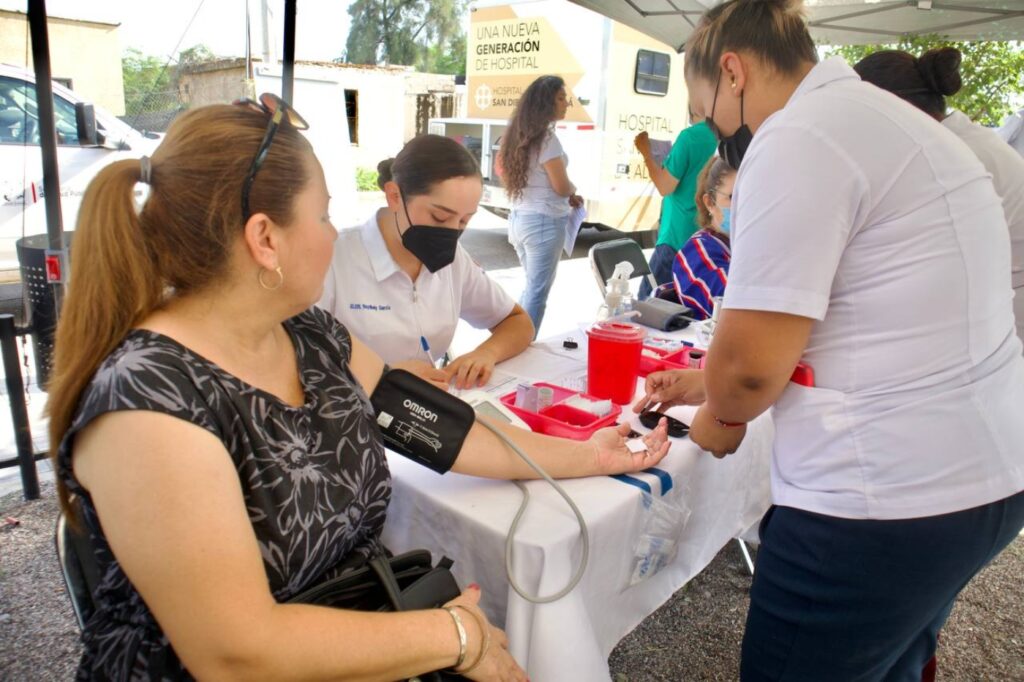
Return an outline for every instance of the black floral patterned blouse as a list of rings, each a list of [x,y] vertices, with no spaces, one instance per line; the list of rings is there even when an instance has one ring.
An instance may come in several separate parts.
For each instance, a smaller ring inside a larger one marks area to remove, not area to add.
[[[102,364],[82,396],[73,424],[59,448],[59,476],[81,500],[81,516],[92,540],[101,575],[96,612],[88,621],[83,636],[85,650],[78,673],[79,680],[169,680],[190,679],[168,640],[110,550],[88,493],[75,480],[71,466],[71,445],[74,435],[102,413],[123,410],[149,410],[177,417],[208,430],[222,441],[238,472],[249,517],[256,534],[273,595],[282,602],[311,585],[361,563],[381,548],[379,539],[390,494],[390,479],[381,441],[367,397],[348,369],[352,346],[347,330],[327,313],[314,307],[284,323],[295,347],[306,403],[296,408],[236,378],[170,338],[150,331],[133,330]]]

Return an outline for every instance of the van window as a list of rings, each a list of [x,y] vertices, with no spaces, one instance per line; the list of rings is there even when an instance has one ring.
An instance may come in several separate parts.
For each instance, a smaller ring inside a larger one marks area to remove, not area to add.
[[[40,145],[40,134],[38,124],[38,110],[34,86],[24,81],[8,77],[0,77],[0,144]],[[54,94],[57,140],[59,145],[79,145],[74,105]]]
[[[634,88],[636,93],[663,96],[667,95],[669,83],[670,59],[669,54],[640,49],[637,54]]]

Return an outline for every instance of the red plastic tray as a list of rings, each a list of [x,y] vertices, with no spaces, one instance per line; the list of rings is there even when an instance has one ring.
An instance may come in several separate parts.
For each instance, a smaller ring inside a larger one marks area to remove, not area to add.
[[[687,347],[671,352],[667,352],[654,348],[645,347],[645,350],[659,354],[660,358],[654,358],[647,355],[641,355],[639,374],[644,377],[653,372],[689,368],[689,353],[693,352],[700,353],[702,357],[696,368],[703,367],[703,363],[705,351]]]
[[[501,402],[522,419],[534,432],[576,440],[586,440],[598,429],[614,424],[621,413],[621,407],[613,404],[610,413],[601,417],[560,403],[573,396],[579,394],[591,400],[600,400],[592,396],[549,383],[537,382],[533,386],[553,388],[553,398],[552,405],[537,412],[531,412],[515,406],[515,391],[500,397]]]
[[[700,349],[686,348],[668,353],[656,348],[645,347],[644,349],[658,354],[660,358],[654,358],[647,355],[641,355],[640,368],[639,372],[640,376],[645,377],[651,373],[661,371],[690,368],[689,361],[689,353],[696,352],[701,354],[700,362],[695,368],[703,368],[706,356],[706,352]],[[790,379],[791,382],[808,387],[814,387],[814,373],[811,367],[801,362],[796,367]]]

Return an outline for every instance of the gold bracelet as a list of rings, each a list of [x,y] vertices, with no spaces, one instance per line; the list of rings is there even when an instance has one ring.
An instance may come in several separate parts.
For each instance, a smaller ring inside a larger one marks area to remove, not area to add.
[[[443,610],[447,612],[452,618],[455,625],[459,642],[459,651],[458,658],[453,668],[460,666],[465,662],[467,651],[467,634],[460,616],[455,612],[454,607],[444,606]]]
[[[480,651],[478,655],[471,665],[461,670],[457,669],[459,664],[453,667],[453,671],[459,674],[464,674],[470,672],[480,665],[489,649],[491,641],[491,634],[486,622],[478,615],[470,609],[462,605],[456,605],[451,608],[458,608],[462,609],[472,616],[476,621],[481,631],[482,637],[482,641]]]

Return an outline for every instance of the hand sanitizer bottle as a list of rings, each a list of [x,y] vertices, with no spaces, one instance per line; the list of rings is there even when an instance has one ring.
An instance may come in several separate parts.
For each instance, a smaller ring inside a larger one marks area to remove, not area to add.
[[[617,264],[612,275],[608,280],[606,286],[605,302],[598,311],[598,319],[601,320],[614,318],[630,312],[633,308],[633,297],[629,287],[629,280],[634,268],[629,262],[624,261]]]

